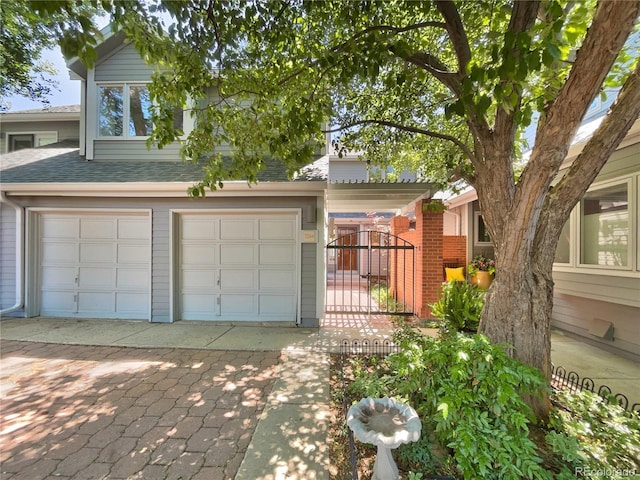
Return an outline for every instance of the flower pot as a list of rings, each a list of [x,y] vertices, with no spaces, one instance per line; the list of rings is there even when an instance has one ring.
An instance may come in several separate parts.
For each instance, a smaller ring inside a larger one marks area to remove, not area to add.
[[[480,289],[487,290],[490,286],[493,280],[494,276],[493,274],[485,271],[479,271],[471,277],[471,283],[478,286]]]

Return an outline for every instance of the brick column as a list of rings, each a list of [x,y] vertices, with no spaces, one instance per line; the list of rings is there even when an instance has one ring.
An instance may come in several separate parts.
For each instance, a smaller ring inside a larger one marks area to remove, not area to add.
[[[429,200],[421,200],[416,203],[415,211],[416,221],[416,229],[419,234],[419,244],[415,246],[417,250],[416,261],[416,277],[417,281],[415,313],[422,318],[429,318],[432,310],[426,305],[437,300],[439,290],[443,280],[442,272],[443,264],[443,210],[439,208],[440,202]]]

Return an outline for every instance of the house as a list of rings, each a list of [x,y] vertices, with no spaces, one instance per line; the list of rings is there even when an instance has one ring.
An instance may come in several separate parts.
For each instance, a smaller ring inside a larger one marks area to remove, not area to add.
[[[552,314],[552,326],[600,346],[634,358],[640,357],[640,244],[638,230],[640,223],[640,118],[634,124],[621,144],[608,161],[581,201],[574,209],[561,234],[553,270],[554,287],[554,306]],[[475,191],[469,188],[457,195],[449,197],[444,203],[449,207],[444,217],[444,236],[457,237],[460,245],[464,245],[466,262],[479,253],[491,258],[494,250],[483,222]],[[610,102],[596,104],[600,110],[592,107],[577,134],[562,167],[568,168],[599,124]]]
[[[21,149],[37,147],[68,140],[79,141],[80,105],[69,105],[37,109],[25,110],[18,112],[0,113],[0,155]]]
[[[142,319],[154,322],[193,320],[317,326],[324,311],[327,227],[330,212],[386,211],[399,208],[424,193],[428,186],[414,182],[367,182],[329,181],[329,156],[320,151],[316,161],[290,182],[282,166],[272,162],[260,173],[257,186],[243,181],[226,181],[223,189],[198,199],[188,198],[187,189],[202,178],[201,166],[182,163],[177,142],[160,150],[146,146],[150,126],[145,98],[153,67],[146,64],[123,35],[104,30],[104,41],[97,47],[98,59],[90,70],[74,58],[67,64],[74,78],[82,82],[78,140],[58,136],[58,142],[3,154],[0,214],[0,306],[2,315]],[[176,111],[176,121],[188,133],[190,114]]]

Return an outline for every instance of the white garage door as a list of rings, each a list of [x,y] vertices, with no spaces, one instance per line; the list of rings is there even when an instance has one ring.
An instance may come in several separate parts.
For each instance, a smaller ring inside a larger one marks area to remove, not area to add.
[[[297,216],[293,214],[278,213],[268,214],[194,214],[180,215],[180,318],[186,320],[281,321],[295,321],[297,310]]]
[[[40,217],[41,244],[40,251],[40,293],[41,303],[40,314],[44,316],[63,316],[93,318],[113,318],[144,319],[149,318],[150,252],[150,217],[143,214],[93,214],[42,213]]]

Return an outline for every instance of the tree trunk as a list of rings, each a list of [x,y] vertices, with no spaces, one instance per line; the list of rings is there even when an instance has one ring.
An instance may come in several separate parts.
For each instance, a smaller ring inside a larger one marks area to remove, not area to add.
[[[523,256],[509,259],[498,259],[499,269],[487,295],[479,330],[495,343],[506,343],[510,346],[508,350],[513,357],[528,365],[539,369],[549,380],[551,375],[550,337],[551,314],[553,303],[553,284],[550,267],[548,272],[535,271],[531,266],[531,259]],[[548,396],[545,392],[541,397],[535,397],[527,399],[538,419],[545,420],[549,417],[550,402]]]

